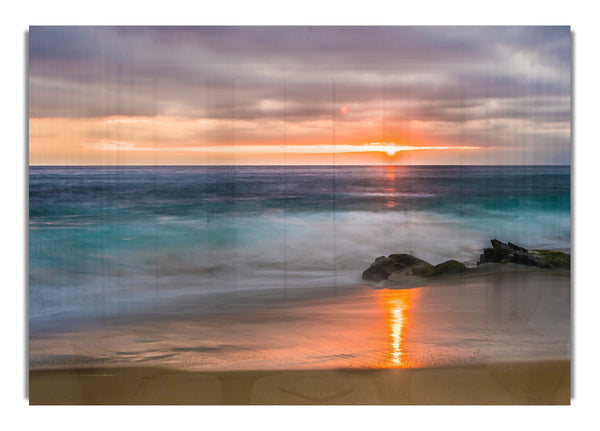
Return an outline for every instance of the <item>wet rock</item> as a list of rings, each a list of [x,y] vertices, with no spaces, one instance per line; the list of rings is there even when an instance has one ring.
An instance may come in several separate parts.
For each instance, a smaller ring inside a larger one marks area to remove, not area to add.
[[[414,256],[407,254],[393,254],[387,257],[378,257],[375,261],[368,269],[363,272],[362,279],[370,281],[397,280],[405,279],[405,276],[432,277],[444,274],[459,273],[467,270],[465,265],[455,260],[450,260],[434,266],[427,262]]]
[[[388,266],[392,264],[391,260],[386,258],[385,260],[378,258],[371,266],[362,273],[362,279],[369,281],[380,281],[388,279],[391,272],[388,271]]]
[[[362,274],[362,280],[378,282],[385,280],[389,280],[398,282],[408,280],[413,276],[428,278],[448,274],[456,274],[474,270],[467,267],[462,263],[455,260],[449,260],[434,266],[429,263],[410,254],[392,254],[387,257],[383,256],[377,257],[373,263]],[[490,263],[498,263],[502,264],[511,263],[547,268],[570,268],[570,255],[558,251],[546,250],[530,250],[512,243],[504,243],[495,239],[491,240],[492,247],[484,249],[477,264]]]
[[[428,273],[433,266],[427,262],[414,256],[407,254],[393,254],[387,257],[383,256],[376,258],[369,268],[362,273],[362,280],[377,281],[387,280],[391,274],[402,271],[409,272],[409,275],[420,275]]]
[[[522,252],[527,253],[528,250],[524,248],[514,244],[510,242],[507,243],[507,244],[510,249],[515,251],[518,252]]]
[[[392,260],[395,264],[407,266],[418,265],[430,265],[429,263],[412,255],[408,254],[391,254],[388,258]]]
[[[407,275],[414,275],[422,277],[427,277],[431,276],[434,266],[426,262],[423,262],[407,267],[406,272]]]
[[[492,248],[486,248],[480,256],[478,264],[489,263],[502,263],[500,264],[512,263],[547,268],[561,267],[565,268],[570,267],[570,255],[558,251],[546,250],[528,250],[522,247],[509,242],[506,244],[495,239],[491,240]]]
[[[509,262],[514,252],[526,252],[526,250],[520,247],[510,243],[506,244],[494,239],[491,240],[492,248],[487,248],[483,250],[483,253],[480,257],[480,263],[500,263],[507,260],[507,258]]]
[[[455,260],[449,260],[433,267],[432,272],[430,276],[436,276],[444,274],[450,274],[461,273],[467,271],[468,269],[464,264],[459,262]]]
[[[563,268],[567,269],[571,267],[571,262],[570,255],[559,251],[547,250],[531,250],[530,255],[535,259],[539,266],[547,268]]]
[[[519,252],[517,251],[508,256],[507,259],[509,262],[514,263],[532,266],[541,266],[537,260],[531,255],[527,252]]]
[[[507,263],[512,261],[515,253],[524,254],[522,253],[527,253],[527,250],[519,246],[517,246],[511,243],[506,244],[496,239],[491,239],[492,248],[485,248],[480,258],[479,264],[486,263]]]
[[[369,268],[363,272],[362,277],[363,280],[376,281],[386,280],[393,271],[393,261],[385,256],[381,256],[376,258],[373,264],[371,264]]]

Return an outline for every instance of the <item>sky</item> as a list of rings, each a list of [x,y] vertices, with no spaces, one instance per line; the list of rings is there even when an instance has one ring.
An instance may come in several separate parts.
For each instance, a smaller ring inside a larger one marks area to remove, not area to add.
[[[216,27],[29,27],[29,165],[161,165],[418,164],[571,164],[571,34],[569,26],[545,27]]]

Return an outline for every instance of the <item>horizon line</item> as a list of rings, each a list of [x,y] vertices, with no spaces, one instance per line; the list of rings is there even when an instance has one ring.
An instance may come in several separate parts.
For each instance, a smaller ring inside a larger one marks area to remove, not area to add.
[[[295,166],[336,167],[349,167],[372,166],[382,166],[386,167],[393,166],[427,166],[432,167],[455,166],[474,166],[483,167],[506,166],[552,166],[571,167],[571,164],[552,164],[548,163],[534,164],[442,164],[302,164],[297,164],[29,164],[28,167],[120,167],[278,167]]]

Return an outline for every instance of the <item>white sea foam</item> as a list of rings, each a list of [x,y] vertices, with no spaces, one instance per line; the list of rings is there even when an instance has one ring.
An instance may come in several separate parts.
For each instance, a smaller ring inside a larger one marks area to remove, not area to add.
[[[396,253],[409,253],[435,264],[451,259],[462,261],[477,260],[483,247],[488,247],[492,237],[534,248],[569,248],[569,220],[558,215],[540,212],[497,219],[493,224],[484,219],[451,217],[425,211],[403,212],[378,212],[353,211],[339,213],[269,213],[258,217],[240,216],[217,219],[207,227],[206,222],[187,219],[161,218],[160,238],[168,239],[170,232],[189,232],[208,241],[188,244],[184,248],[166,247],[162,240],[151,246],[121,250],[118,254],[98,254],[86,268],[95,272],[80,275],[62,272],[60,268],[45,270],[36,267],[30,295],[30,312],[33,316],[69,310],[78,306],[103,311],[129,306],[130,302],[161,296],[254,289],[318,287],[326,288],[361,283],[361,274],[376,257]],[[214,239],[217,231],[224,239]]]

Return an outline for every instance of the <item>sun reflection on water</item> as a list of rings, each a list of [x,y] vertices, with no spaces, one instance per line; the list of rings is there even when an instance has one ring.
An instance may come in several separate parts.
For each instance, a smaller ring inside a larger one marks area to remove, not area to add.
[[[389,193],[389,199],[384,203],[384,207],[389,209],[394,208],[397,204],[395,197],[396,190],[394,182],[396,177],[395,170],[395,166],[388,166],[386,170],[386,179],[391,183],[385,185],[389,186],[383,190],[387,193]]]
[[[389,351],[387,362],[388,366],[398,368],[410,367],[410,360],[407,356],[405,339],[407,328],[410,322],[409,315],[409,311],[416,297],[416,293],[415,289],[386,289],[382,291],[382,302],[386,312],[386,324],[388,329]]]

